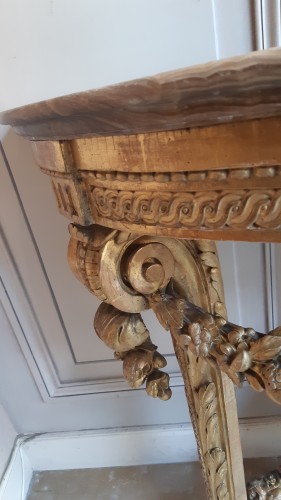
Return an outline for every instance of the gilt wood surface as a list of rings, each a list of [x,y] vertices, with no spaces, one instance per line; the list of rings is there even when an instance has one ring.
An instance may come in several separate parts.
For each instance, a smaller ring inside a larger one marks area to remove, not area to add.
[[[226,374],[238,384],[246,377],[255,390],[265,390],[275,401],[280,402],[280,328],[264,337],[256,332],[226,322],[219,265],[214,244],[206,241],[183,241],[178,239],[225,239],[255,241],[280,241],[281,213],[281,150],[280,146],[281,110],[281,49],[275,49],[130,82],[51,100],[1,114],[0,121],[13,126],[18,133],[32,139],[36,159],[42,170],[50,176],[60,212],[72,221],[69,262],[77,277],[106,304],[101,305],[95,321],[95,328],[100,338],[116,352],[116,357],[123,362],[124,376],[134,388],[145,382],[148,394],[165,400],[171,396],[168,374],[161,370],[166,362],[153,343],[139,313],[150,305],[163,326],[171,331],[177,357],[182,371],[209,499],[240,500],[245,499],[241,450],[233,388]]]
[[[43,171],[50,176],[60,212],[70,219],[83,225],[95,223],[111,228],[141,233],[196,239],[263,241],[281,241],[281,150],[280,143],[281,117],[263,119],[196,129],[142,134],[127,136],[76,139],[69,141],[33,141],[33,149],[37,162]]]
[[[153,344],[153,333],[151,338],[139,313],[145,309],[151,307],[164,328],[170,329],[176,353],[182,372],[207,490],[208,498],[223,500],[245,499],[245,488],[235,398],[232,384],[211,359],[202,357],[193,349],[186,350],[182,340],[190,319],[183,319],[183,309],[189,299],[212,312],[225,313],[222,282],[215,242],[190,242],[166,238],[142,237],[128,233],[105,229],[99,226],[82,227],[71,224],[70,229],[71,236],[68,255],[70,266],[79,280],[104,303],[100,305],[94,323],[97,334],[106,345],[115,351],[115,357],[123,363],[123,375],[131,386],[136,388],[145,383],[147,394],[165,400],[171,397],[168,374],[163,371],[166,361]],[[172,296],[164,297],[165,291]]]
[[[179,129],[279,115],[281,114],[281,49],[271,49],[242,56],[183,69],[119,84],[104,88],[61,97],[5,112],[0,115],[0,122],[12,125],[19,134],[36,140],[57,139],[65,139],[96,135],[101,136],[132,134],[136,133]]]

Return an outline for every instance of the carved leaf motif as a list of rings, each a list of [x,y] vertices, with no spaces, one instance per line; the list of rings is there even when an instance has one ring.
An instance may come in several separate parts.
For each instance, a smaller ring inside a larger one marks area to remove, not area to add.
[[[184,320],[185,302],[183,299],[179,299],[165,296],[159,300],[155,301],[151,300],[151,306],[163,328],[167,330],[174,328],[178,329],[182,328]]]
[[[227,490],[227,487],[225,483],[222,483],[217,489],[217,497],[221,500],[229,500],[230,498],[229,494]]]
[[[114,234],[114,240],[117,244],[121,244],[130,240],[135,239],[136,235],[135,234],[122,231],[115,231]]]
[[[227,465],[225,461],[220,465],[220,466],[217,471],[217,481],[220,482],[224,479],[227,472]]]
[[[206,413],[205,418],[206,416],[206,420],[214,415],[217,409],[217,398],[214,398],[206,407]]]
[[[264,335],[264,336],[251,345],[251,349],[250,347],[250,352],[253,356],[254,361],[266,361],[271,359],[275,357],[281,350],[281,337],[268,335]]]
[[[241,388],[243,384],[243,377],[242,373],[238,372],[234,372],[230,367],[226,367],[225,365],[221,365],[221,369],[227,374],[232,381],[237,387]]]
[[[247,351],[243,350],[239,352],[238,353],[232,362],[230,366],[233,371],[236,372],[244,372],[249,369],[252,363],[252,357],[250,353]]]
[[[218,258],[216,254],[212,252],[204,252],[201,256],[201,258],[208,267],[217,268],[218,268],[219,264]]]
[[[212,459],[215,464],[216,465],[217,465],[225,460],[225,455],[224,451],[223,451],[219,448],[214,448],[210,453],[210,455]]]
[[[213,493],[218,500],[229,500],[229,494],[227,490],[226,479],[227,469],[228,471],[227,463],[225,459],[225,453],[219,448],[215,448],[205,454],[205,458],[209,468],[212,479],[213,479],[214,489]]]
[[[216,289],[212,286],[211,288],[210,286],[209,292],[211,303],[216,304],[216,303],[218,300],[219,296]],[[213,282],[212,283],[213,285]]]
[[[196,242],[198,247],[201,252],[213,252],[216,250],[215,243],[214,241],[210,240],[199,240]]]
[[[209,383],[207,387],[204,386],[199,389],[199,398],[201,402],[202,406],[207,407],[215,398],[216,400],[216,393],[215,384],[213,383]]]
[[[214,312],[223,318],[226,318],[227,316],[226,306],[221,302],[220,301],[216,301],[214,305]],[[220,296],[221,298],[221,295]]]
[[[281,326],[280,326],[276,328],[270,332],[270,336],[274,336],[281,337]]]
[[[218,417],[216,413],[214,413],[215,409],[216,411],[217,403],[214,408],[212,410],[213,413],[208,420],[207,423],[206,427],[207,431],[207,445],[208,449],[212,449],[215,443],[215,436],[217,435],[219,423],[218,425]]]
[[[252,388],[258,392],[262,392],[264,389],[264,385],[263,385],[261,380],[258,376],[248,372],[249,373],[245,373],[246,378],[249,384]]]

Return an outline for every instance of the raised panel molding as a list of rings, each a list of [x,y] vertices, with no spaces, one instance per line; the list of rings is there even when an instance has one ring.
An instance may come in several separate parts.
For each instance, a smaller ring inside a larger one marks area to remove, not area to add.
[[[256,46],[257,49],[267,49],[271,47],[280,46],[281,40],[281,4],[280,0],[254,0],[254,16],[255,24]]]
[[[253,12],[252,0],[211,0],[212,6],[214,33],[217,59],[229,57],[243,54],[255,49],[254,40],[255,22]]]

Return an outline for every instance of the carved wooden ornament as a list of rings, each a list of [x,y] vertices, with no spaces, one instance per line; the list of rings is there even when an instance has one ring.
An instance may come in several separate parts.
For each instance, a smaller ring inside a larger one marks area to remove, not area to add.
[[[281,403],[281,329],[277,328],[265,335],[227,321],[219,263],[214,240],[281,241],[281,49],[275,49],[119,84],[103,89],[63,97],[6,112],[0,116],[0,122],[12,125],[18,133],[31,139],[35,158],[41,169],[50,176],[59,211],[71,220],[68,256],[70,265],[77,278],[102,301],[94,322],[96,332],[123,364],[123,373],[130,387],[138,389],[144,383],[149,395],[165,400],[171,397],[170,382],[165,358],[158,352],[142,319],[141,312],[151,307],[164,328],[170,331],[175,351],[182,373],[208,497],[213,500],[246,500],[246,494],[233,383],[239,387],[245,379],[255,391],[264,391],[274,402]],[[248,499],[280,498],[280,475],[275,472],[248,485]]]

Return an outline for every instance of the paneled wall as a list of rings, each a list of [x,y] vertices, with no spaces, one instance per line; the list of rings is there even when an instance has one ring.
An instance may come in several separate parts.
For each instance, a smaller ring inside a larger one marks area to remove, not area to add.
[[[67,266],[66,253],[68,240],[67,221],[58,214],[49,182],[34,164],[29,144],[3,126],[0,131],[2,142],[0,158],[0,211],[1,215],[0,260],[1,281],[0,352],[0,399],[19,432],[183,423],[189,420],[182,383],[168,334],[161,329],[149,312],[144,315],[154,341],[166,355],[173,389],[173,399],[165,403],[147,398],[144,390],[131,391],[122,379],[121,366],[93,332],[92,322],[98,303],[73,276]],[[48,0],[0,0],[1,21],[0,40],[0,65],[2,69],[0,107],[4,109],[43,99],[232,55],[279,43],[279,34],[280,2],[271,1],[271,11],[263,1],[231,0],[115,0]],[[265,331],[280,320],[280,246],[240,243],[219,243],[219,250],[224,276],[226,297],[230,319]],[[241,417],[281,414],[280,409],[246,387],[238,393],[239,413]]]

